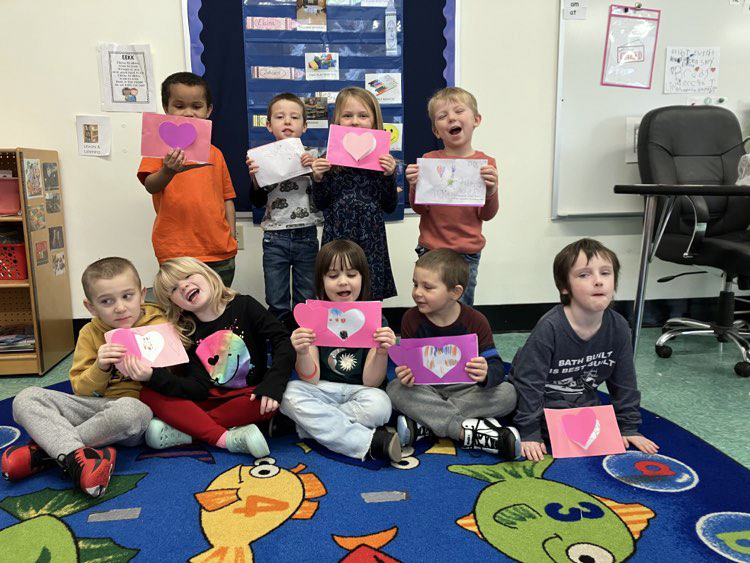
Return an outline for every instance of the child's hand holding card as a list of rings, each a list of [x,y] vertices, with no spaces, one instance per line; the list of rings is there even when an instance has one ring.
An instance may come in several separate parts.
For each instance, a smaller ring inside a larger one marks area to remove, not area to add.
[[[405,365],[410,368],[414,377],[414,384],[424,384],[435,385],[461,383],[475,383],[466,372],[466,364],[473,358],[478,357],[478,343],[476,333],[458,336],[411,339],[401,339],[399,345],[389,348],[389,356],[397,366]]]
[[[304,148],[299,138],[288,138],[247,150],[247,157],[253,160],[258,167],[255,177],[259,187],[263,187],[313,172],[311,168],[302,165],[301,160],[304,153]]]
[[[150,113],[143,113],[142,126],[141,155],[147,157],[163,158],[172,149],[182,149],[187,160],[195,163],[204,164],[209,161],[212,124],[211,120]],[[189,169],[196,165],[187,165]]]
[[[152,325],[126,329],[115,329],[105,333],[105,342],[113,344],[120,344],[126,348],[126,354],[137,357],[146,365],[150,367],[165,367],[189,362],[188,357],[184,347],[173,325],[169,323]],[[115,365],[121,371],[122,361]]]
[[[378,344],[373,337],[376,330],[382,326],[382,303],[378,301],[369,302],[359,301],[346,303],[312,300],[308,300],[305,304],[299,303],[294,310],[294,318],[301,327],[312,329],[316,335],[315,345],[352,348],[376,348]]]

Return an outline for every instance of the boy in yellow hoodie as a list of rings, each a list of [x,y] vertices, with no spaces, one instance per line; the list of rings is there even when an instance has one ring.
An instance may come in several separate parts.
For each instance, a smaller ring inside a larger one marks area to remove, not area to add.
[[[58,464],[75,485],[92,497],[104,495],[115,465],[116,453],[111,444],[132,445],[139,443],[152,417],[152,411],[138,399],[141,385],[116,369],[114,365],[124,358],[126,349],[123,345],[106,343],[104,333],[116,328],[127,328],[164,323],[163,311],[154,305],[144,305],[145,289],[133,264],[124,258],[109,257],[90,264],[83,273],[82,280],[85,296],[84,305],[94,318],[80,330],[69,378],[75,395],[34,386],[22,390],[13,401],[13,414],[15,421],[26,429],[32,441],[28,445],[8,447],[3,454],[1,462],[3,478],[18,480]]]

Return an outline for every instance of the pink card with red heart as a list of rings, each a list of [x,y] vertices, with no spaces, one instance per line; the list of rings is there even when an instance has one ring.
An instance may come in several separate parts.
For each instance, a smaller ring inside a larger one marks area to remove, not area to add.
[[[382,302],[375,301],[335,302],[314,300],[309,300],[304,304],[300,303],[294,307],[294,317],[300,327],[312,329],[316,334],[315,346],[354,348],[372,348],[378,346],[373,337],[374,332],[383,325],[382,316]]]
[[[390,135],[389,131],[367,129],[356,127],[348,127],[336,125],[330,125],[326,158],[333,164],[349,167],[382,171],[378,158],[390,152]]]
[[[401,339],[399,345],[389,348],[389,356],[397,366],[407,365],[412,370],[415,384],[425,384],[434,385],[464,383],[476,383],[467,374],[465,370],[466,364],[469,360],[478,356],[478,344],[477,335],[473,333],[459,336],[410,339]]]
[[[552,447],[552,454],[554,458],[584,457],[624,453],[625,449],[612,405],[564,409],[544,409]]]
[[[147,365],[151,367],[163,367],[186,363],[188,362],[188,356],[174,326],[168,322],[160,324],[126,329],[116,329],[106,332],[104,336],[107,343],[123,345],[126,349],[126,353],[138,357]],[[119,370],[120,364],[116,364]]]
[[[184,150],[188,161],[204,163],[209,161],[212,121],[205,119],[191,118],[169,115],[163,115],[152,113],[143,113],[142,126],[141,155],[147,157],[163,158],[171,148],[180,148]]]

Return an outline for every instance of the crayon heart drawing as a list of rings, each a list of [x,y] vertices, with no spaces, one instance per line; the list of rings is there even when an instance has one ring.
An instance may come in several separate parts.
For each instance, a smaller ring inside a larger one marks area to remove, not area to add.
[[[151,331],[143,335],[135,333],[135,339],[142,356],[151,362],[154,362],[164,348],[165,342],[164,337],[159,332]]]
[[[585,408],[576,414],[567,414],[562,417],[562,423],[564,431],[570,440],[587,450],[593,443],[600,434],[601,428],[594,411],[590,408]]]
[[[163,367],[185,363],[188,361],[187,353],[173,325],[166,323],[155,325],[145,326],[127,329],[115,329],[105,333],[105,341],[112,344],[119,344],[125,347],[126,353],[141,359],[147,365],[153,367]],[[120,370],[122,362],[117,362],[116,367]]]
[[[427,346],[422,346],[422,365],[441,379],[458,364],[461,358],[461,350],[457,345],[447,344],[441,347]]]
[[[159,125],[158,131],[161,139],[168,145],[173,148],[185,149],[194,143],[197,137],[197,132],[194,126],[189,123],[184,123],[179,125],[172,122],[165,121]]]
[[[364,326],[365,320],[365,316],[362,311],[355,309],[351,309],[345,312],[339,309],[332,308],[328,310],[327,323],[328,330],[337,336],[342,340],[346,340],[355,334]]]
[[[342,140],[343,147],[346,151],[354,160],[358,162],[375,150],[377,144],[375,138],[372,133],[366,133],[358,134],[350,132],[345,134]]]

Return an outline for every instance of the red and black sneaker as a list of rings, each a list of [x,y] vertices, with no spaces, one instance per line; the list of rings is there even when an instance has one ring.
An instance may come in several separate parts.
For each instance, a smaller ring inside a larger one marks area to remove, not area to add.
[[[92,497],[97,498],[105,494],[111,475],[114,470],[116,458],[116,450],[110,446],[102,449],[96,449],[88,447],[82,447],[66,455],[61,454],[59,462],[65,474],[82,490]]]
[[[10,446],[2,453],[1,468],[2,475],[5,480],[17,481],[39,472],[46,470],[54,466],[54,461],[35,443],[31,442],[22,446]]]

